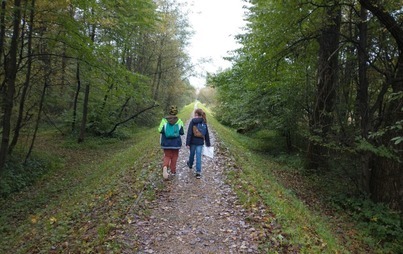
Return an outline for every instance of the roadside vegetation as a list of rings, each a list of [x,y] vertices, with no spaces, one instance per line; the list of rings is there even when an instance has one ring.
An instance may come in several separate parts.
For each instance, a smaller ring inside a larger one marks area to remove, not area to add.
[[[41,133],[38,143],[37,154],[38,161],[48,161],[42,175],[33,183],[24,183],[25,187],[17,192],[2,196],[0,203],[0,253],[100,252],[119,252],[124,244],[119,238],[119,231],[126,225],[132,223],[133,214],[141,216],[148,213],[147,202],[153,199],[162,185],[159,175],[161,152],[158,143],[159,136],[154,127],[140,129],[126,130],[126,137],[114,138],[88,137],[87,141],[79,144],[67,137],[62,138],[49,131]],[[343,184],[339,179],[329,180],[328,176],[307,175],[299,165],[298,156],[286,156],[281,152],[282,146],[276,144],[278,137],[272,133],[256,133],[252,136],[246,136],[222,125],[215,118],[207,108],[209,123],[217,133],[223,147],[235,164],[227,166],[238,169],[229,173],[228,182],[237,193],[242,204],[254,214],[263,204],[271,215],[256,222],[252,217],[249,221],[268,233],[262,244],[262,249],[279,249],[285,251],[292,245],[298,253],[398,253],[401,249],[402,244],[400,239],[401,231],[396,225],[396,217],[383,207],[366,202],[347,198],[339,200],[344,195],[343,190],[348,183]],[[277,153],[263,153],[260,146],[263,136],[271,141],[263,144],[271,144]],[[189,104],[180,112],[180,116],[185,122],[190,116],[195,104]]]
[[[305,170],[303,166],[303,161],[298,154],[288,155],[283,138],[275,132],[262,131],[247,135],[239,134],[233,129],[221,125],[208,109],[210,122],[224,144],[230,151],[238,169],[229,174],[229,183],[233,186],[244,205],[253,211],[262,203],[270,209],[273,215],[265,224],[278,224],[286,235],[276,235],[275,230],[271,236],[276,238],[285,245],[292,244],[300,247],[299,252],[304,253],[399,253],[403,251],[403,243],[400,237],[403,233],[400,222],[399,214],[381,204],[376,204],[368,199],[360,198],[353,196],[355,188],[352,180],[346,177],[343,171],[337,173],[331,172],[319,175]],[[271,242],[268,238],[266,244],[270,246]]]
[[[40,136],[41,141],[37,148],[38,154],[43,151],[46,157],[50,156],[58,163],[53,163],[51,167],[43,169],[45,173],[33,184],[25,183],[26,187],[14,193],[2,197],[0,201],[1,212],[0,217],[0,253],[42,253],[61,252],[66,253],[119,252],[123,244],[117,237],[117,232],[121,229],[123,224],[131,223],[129,213],[136,213],[143,214],[147,212],[144,204],[144,200],[153,198],[155,191],[161,186],[161,179],[157,175],[160,171],[160,160],[162,155],[159,145],[159,136],[155,127],[126,129],[126,138],[107,138],[91,137],[85,142],[79,144],[68,137],[62,138],[58,135],[47,132]],[[179,116],[185,119],[189,117],[193,108],[193,104],[184,108]]]
[[[145,158],[143,152],[146,151],[150,154],[156,153],[156,146],[150,146],[153,140],[149,135],[150,131],[143,130],[125,141],[96,139],[77,145],[73,145],[67,140],[52,140],[42,149],[53,151],[53,156],[58,157],[61,162],[58,166],[48,172],[34,184],[1,200],[1,208],[2,212],[0,216],[1,234],[1,253],[48,253],[54,251],[100,251],[116,248],[110,238],[112,232],[116,230],[127,206],[144,181],[141,176],[143,163],[152,163]],[[131,183],[128,189],[122,192],[123,185]]]

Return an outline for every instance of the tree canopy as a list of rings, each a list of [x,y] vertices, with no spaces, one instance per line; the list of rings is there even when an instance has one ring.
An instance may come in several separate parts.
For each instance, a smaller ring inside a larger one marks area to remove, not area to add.
[[[136,1],[120,0],[116,1],[88,0],[55,1],[39,0],[22,1],[18,0],[13,3],[9,1],[2,1],[0,16],[1,24],[0,34],[1,96],[1,105],[2,117],[1,121],[2,139],[0,154],[0,169],[3,167],[16,146],[21,145],[20,133],[28,134],[32,141],[26,159],[34,146],[36,134],[39,128],[50,125],[58,129],[62,134],[77,135],[79,142],[83,142],[87,133],[105,136],[113,135],[119,127],[137,120],[146,123],[161,117],[169,104],[183,105],[192,101],[194,90],[185,77],[189,75],[188,55],[185,50],[191,31],[185,15],[181,12],[180,5],[174,0],[142,0]]]
[[[337,1],[274,1],[252,0],[248,8],[247,17],[248,24],[244,34],[238,35],[237,39],[242,46],[231,59],[233,67],[211,77],[208,84],[217,89],[218,96],[217,117],[242,132],[263,129],[275,130],[284,135],[289,153],[296,150],[305,154],[306,167],[315,171],[327,170],[348,164],[348,174],[356,179],[361,191],[375,200],[388,203],[397,208],[403,209],[402,187],[403,179],[402,169],[402,91],[403,85],[402,72],[402,16],[401,1]]]

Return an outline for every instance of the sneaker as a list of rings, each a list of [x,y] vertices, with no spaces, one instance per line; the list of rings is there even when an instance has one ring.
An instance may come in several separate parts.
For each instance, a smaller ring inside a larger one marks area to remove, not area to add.
[[[171,170],[171,175],[174,176],[176,176],[176,172],[172,172]]]
[[[166,179],[168,178],[168,173],[167,168],[165,165],[163,168],[163,178]]]
[[[196,173],[196,178],[199,179],[201,178],[201,174],[200,173]]]
[[[189,163],[189,161],[186,162],[186,163],[190,170],[191,168],[192,170],[192,167]]]

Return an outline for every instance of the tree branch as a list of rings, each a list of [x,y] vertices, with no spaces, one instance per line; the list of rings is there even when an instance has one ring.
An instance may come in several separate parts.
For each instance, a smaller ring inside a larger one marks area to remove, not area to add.
[[[120,122],[115,124],[113,128],[108,132],[107,131],[106,136],[111,136],[113,133],[117,128],[119,126],[137,117],[141,114],[145,112],[146,111],[159,106],[159,105],[154,103],[153,105],[149,106],[148,107],[143,109],[126,119]]]

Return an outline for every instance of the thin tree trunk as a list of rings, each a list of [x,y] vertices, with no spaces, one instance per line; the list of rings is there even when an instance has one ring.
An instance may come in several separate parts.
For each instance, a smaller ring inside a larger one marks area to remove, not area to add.
[[[107,101],[109,96],[109,94],[113,88],[114,87],[114,83],[112,81],[112,83],[108,88],[108,89],[105,94],[101,108],[101,112],[103,112],[106,106]]]
[[[64,94],[66,81],[66,70],[68,59],[66,56],[66,52],[67,48],[65,44],[63,44],[63,50],[61,64],[61,81],[60,92],[60,96],[62,96]]]
[[[13,32],[10,44],[10,50],[5,68],[5,92],[3,95],[4,108],[2,126],[2,137],[0,151],[0,174],[3,169],[6,162],[9,147],[9,143],[11,127],[11,122],[13,105],[14,101],[15,85],[17,71],[17,61],[18,41],[20,29],[21,17],[21,10],[20,8],[21,0],[15,0],[14,3],[13,26]]]
[[[80,65],[78,61],[77,64],[76,73],[76,77],[77,85],[76,90],[73,103],[73,111],[72,128],[72,132],[74,132],[76,123],[77,111],[78,99],[81,87],[80,70]]]
[[[32,68],[32,42],[33,26],[34,16],[35,0],[32,0],[30,15],[29,22],[29,28],[27,48],[28,59],[27,62],[27,70],[26,77],[23,88],[20,101],[18,114],[14,135],[12,141],[10,144],[9,150],[9,154],[11,154],[14,148],[18,141],[19,136],[22,125],[24,110],[24,108],[27,92],[30,85],[31,72]]]
[[[84,141],[86,129],[87,116],[88,112],[88,105],[90,89],[90,85],[88,83],[85,88],[85,92],[83,108],[82,122],[81,123],[80,132],[78,140],[78,143],[80,143]]]
[[[159,92],[162,74],[162,57],[165,38],[163,37],[162,36],[160,43],[160,47],[157,60],[156,72],[154,78],[154,80],[153,85],[154,83],[153,99],[156,100],[158,99]]]
[[[312,135],[318,136],[322,138],[322,142],[326,142],[327,136],[330,130],[333,120],[333,112],[336,100],[336,88],[338,80],[338,50],[340,33],[341,17],[341,10],[338,1],[334,1],[332,6],[327,8],[327,15],[331,22],[323,28],[319,37],[319,53],[318,76],[316,105],[314,107],[314,111],[311,117],[310,126]],[[308,168],[315,170],[319,168],[326,168],[326,149],[318,141],[310,141],[308,148]]]
[[[7,2],[6,0],[2,0],[0,14],[0,62],[2,65],[4,53],[4,46],[6,27],[5,20],[6,6]]]
[[[128,97],[125,101],[125,102],[120,108],[119,115],[118,113],[118,118],[122,118],[121,117],[123,114],[124,110],[128,104],[131,98],[132,97]]]
[[[158,98],[159,90],[161,79],[162,74],[161,65],[161,55],[159,55],[157,62],[157,66],[156,73],[154,77],[154,82],[153,82],[155,87],[153,97],[154,100],[157,100]]]
[[[86,83],[86,85],[84,99],[83,106],[82,123],[81,121],[80,133],[78,139],[78,143],[80,143],[84,141],[86,129],[86,125],[87,121],[89,97],[90,91],[90,85],[88,80]],[[93,43],[95,42],[95,36],[96,28],[95,23],[92,27],[91,31],[90,38]],[[93,15],[94,10],[91,10]]]
[[[36,121],[33,135],[29,149],[27,154],[25,158],[24,164],[26,164],[31,155],[33,149],[37,134],[41,118],[42,111],[45,97],[46,91],[47,88],[49,84],[49,80],[50,72],[46,74],[45,79],[45,80],[42,92],[41,97],[39,104],[38,112]]]

